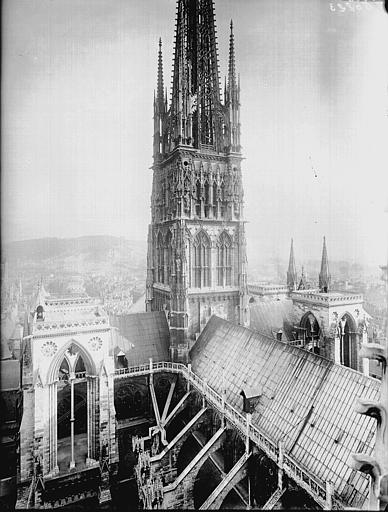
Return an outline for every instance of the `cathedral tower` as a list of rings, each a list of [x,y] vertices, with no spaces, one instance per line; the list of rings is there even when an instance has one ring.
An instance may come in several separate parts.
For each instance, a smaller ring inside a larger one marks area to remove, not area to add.
[[[151,221],[148,236],[146,311],[166,310],[169,318],[171,337],[171,358],[186,361],[191,340],[193,342],[213,313],[243,325],[247,323],[246,252],[243,213],[243,194],[241,170],[240,121],[240,84],[236,75],[233,24],[230,27],[229,65],[223,103],[220,92],[215,19],[213,0],[178,0],[171,102],[168,106],[167,95],[163,90],[163,71],[161,42],[159,42],[157,89],[154,101],[154,126],[153,185],[151,203]]]

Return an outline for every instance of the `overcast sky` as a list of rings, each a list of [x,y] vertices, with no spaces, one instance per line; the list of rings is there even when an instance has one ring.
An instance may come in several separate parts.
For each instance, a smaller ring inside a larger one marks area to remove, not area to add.
[[[226,72],[230,18],[234,20],[237,67],[241,74],[243,167],[249,258],[273,256],[287,257],[290,237],[293,236],[298,266],[306,259],[320,258],[322,238],[326,234],[330,258],[380,264],[386,260],[386,208],[388,161],[388,86],[388,17],[381,4],[361,3],[361,10],[341,12],[348,4],[323,0],[215,0],[221,75]],[[152,105],[156,76],[158,37],[163,39],[165,83],[170,84],[176,0],[4,0],[2,40],[2,240],[108,234],[145,241],[150,214],[152,147]]]

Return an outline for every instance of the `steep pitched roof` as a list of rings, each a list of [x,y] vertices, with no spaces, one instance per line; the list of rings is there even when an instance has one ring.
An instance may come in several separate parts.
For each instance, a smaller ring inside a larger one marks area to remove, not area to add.
[[[141,313],[121,315],[110,315],[110,324],[118,329],[118,335],[112,335],[112,349],[116,354],[121,350],[125,353],[129,366],[139,364],[148,363],[150,357],[152,357],[154,362],[169,360],[169,342],[170,338],[167,320],[164,312],[149,312],[145,313]]]
[[[290,341],[294,339],[292,332],[294,330],[293,327],[297,322],[294,312],[292,299],[284,299],[282,300],[260,301],[254,302],[249,304],[250,312],[250,327],[254,330],[264,335],[276,338],[276,333],[281,329],[283,333],[282,341]]]
[[[350,454],[355,452],[372,453],[376,423],[372,419],[354,412],[353,408],[357,397],[373,400],[378,399],[380,385],[378,381],[319,356],[282,342],[276,341],[251,330],[212,316],[190,353],[193,369],[201,378],[205,378],[210,386],[219,392],[224,371],[226,386],[226,400],[241,412],[243,405],[240,393],[244,387],[261,387],[263,392],[252,416],[252,423],[263,431],[275,442],[283,440],[286,453],[291,453],[298,463],[312,471],[322,482],[333,481],[336,496],[353,507],[360,508],[368,495],[368,480],[363,474],[352,469],[349,464]]]
[[[20,362],[17,360],[0,360],[0,391],[18,390],[20,386]]]

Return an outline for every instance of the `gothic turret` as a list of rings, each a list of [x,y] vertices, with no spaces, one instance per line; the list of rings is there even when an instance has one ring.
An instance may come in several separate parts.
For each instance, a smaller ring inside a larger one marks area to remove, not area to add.
[[[292,291],[296,290],[297,284],[297,275],[295,262],[294,253],[293,243],[293,239],[291,239],[291,243],[289,260],[289,264],[287,274],[287,285],[290,291]]]
[[[241,148],[240,143],[240,85],[239,80],[236,79],[235,55],[233,27],[233,23],[231,20],[230,27],[229,60],[227,87],[225,87],[225,104],[226,112],[225,135],[225,144],[228,152],[240,152]]]
[[[154,162],[156,163],[160,158],[161,153],[164,151],[163,142],[165,116],[167,108],[166,102],[164,98],[163,65],[162,46],[161,37],[159,40],[158,64],[157,79],[157,84],[156,97],[154,94]]]
[[[321,268],[319,276],[319,288],[321,292],[327,293],[330,289],[331,276],[329,270],[328,258],[327,254],[326,241],[324,236],[323,241],[323,248],[322,253]]]

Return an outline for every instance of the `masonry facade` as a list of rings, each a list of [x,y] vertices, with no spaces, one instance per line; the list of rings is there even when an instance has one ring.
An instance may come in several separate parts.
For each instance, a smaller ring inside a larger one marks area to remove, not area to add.
[[[247,303],[246,256],[241,165],[240,124],[240,87],[235,68],[233,27],[231,23],[228,78],[225,82],[224,99],[222,103],[219,82],[213,1],[193,2],[181,0],[178,2],[172,94],[170,106],[164,89],[161,41],[159,47],[157,91],[154,101],[154,144],[153,185],[151,201],[151,222],[148,234],[148,249],[146,307],[147,311],[164,310],[168,311],[171,339],[171,359],[187,361],[188,350],[212,314],[246,325],[248,312]]]
[[[248,286],[251,293],[251,327],[261,332],[267,327],[267,333],[281,340],[315,353],[340,364],[369,375],[369,359],[360,356],[361,344],[368,341],[368,326],[369,316],[363,307],[363,298],[362,294],[334,291],[332,289],[326,240],[324,238],[322,252],[321,267],[316,288],[309,288],[303,270],[299,280],[296,271],[293,242],[291,244],[286,286],[267,285],[255,286]]]
[[[110,352],[110,343],[111,330],[108,317],[90,297],[49,298],[41,283],[35,301],[35,306],[29,320],[29,333],[25,338],[23,357],[23,395],[24,411],[20,431],[20,482],[29,488],[31,480],[36,485],[40,482],[44,488],[49,480],[63,478],[80,470],[87,480],[86,470],[96,468],[100,474],[101,465],[105,465],[107,470],[119,460],[116,447],[113,375],[114,362]],[[42,497],[39,492],[35,493],[35,504],[25,502],[26,496],[21,492],[18,506],[40,505]]]

